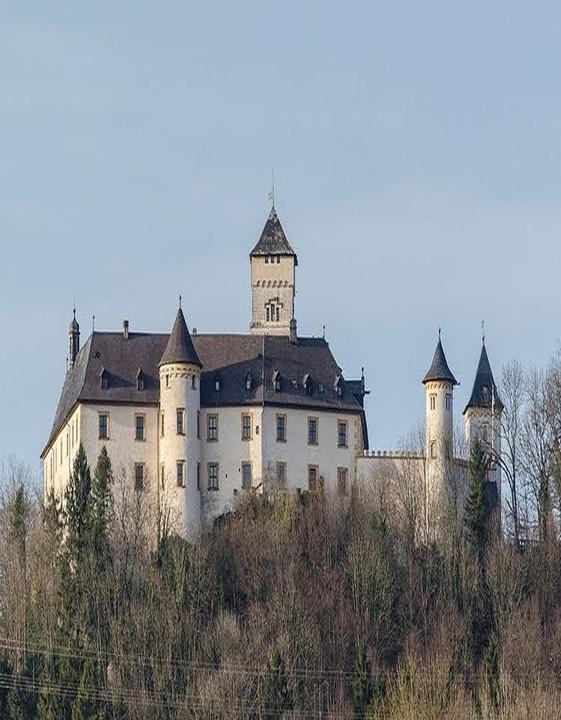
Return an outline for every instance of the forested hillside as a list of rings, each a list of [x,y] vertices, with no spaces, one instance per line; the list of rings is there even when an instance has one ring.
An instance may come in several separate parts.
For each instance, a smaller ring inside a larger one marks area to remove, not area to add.
[[[466,516],[451,518],[444,538],[432,545],[419,537],[417,507],[398,508],[393,500],[374,495],[353,496],[347,506],[336,506],[321,496],[279,494],[244,497],[235,512],[207,531],[193,547],[169,535],[161,522],[158,544],[146,537],[149,513],[143,493],[125,493],[104,451],[91,471],[82,451],[76,459],[63,513],[52,497],[43,507],[26,486],[25,473],[14,462],[4,465],[1,516],[0,717],[9,719],[194,718],[383,718],[558,717],[561,709],[561,551],[552,536],[523,550],[494,532],[480,500],[483,454],[476,446],[470,462],[470,500]]]

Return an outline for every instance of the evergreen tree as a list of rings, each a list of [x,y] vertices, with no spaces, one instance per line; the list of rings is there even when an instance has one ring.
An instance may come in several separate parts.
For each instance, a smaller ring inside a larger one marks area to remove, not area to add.
[[[99,570],[105,569],[110,556],[109,535],[109,528],[113,513],[113,499],[111,487],[113,478],[111,463],[105,446],[103,446],[94,473],[91,494],[91,548],[95,556],[96,563]]]
[[[16,551],[21,566],[25,567],[26,553],[27,526],[30,508],[28,499],[23,485],[20,485],[16,492],[10,515],[9,528],[9,533],[11,542]]]
[[[291,710],[293,706],[293,702],[288,683],[284,660],[279,650],[276,650],[267,672],[265,691],[265,717],[270,718],[280,718],[285,710]]]
[[[85,660],[77,694],[73,704],[71,716],[72,720],[103,720],[105,716],[102,705],[102,701],[96,698],[100,688],[100,679],[95,662],[91,657]]]
[[[485,650],[483,658],[483,664],[485,683],[489,703],[494,712],[498,712],[500,704],[500,691],[499,682],[500,678],[499,663],[499,650],[496,637],[493,633]]]
[[[355,718],[360,718],[364,717],[372,702],[373,691],[371,665],[368,659],[365,643],[359,642],[355,663],[355,680],[353,684],[353,693],[352,704],[353,714]]]
[[[80,443],[78,451],[74,460],[73,467],[65,495],[65,507],[64,516],[67,534],[67,547],[70,562],[73,567],[80,561],[84,548],[87,543],[87,537],[89,533],[89,516],[91,493],[91,476],[83,444]]]
[[[476,439],[471,448],[469,463],[469,483],[468,496],[465,509],[465,523],[468,541],[481,562],[485,552],[487,537],[488,514],[486,500],[487,476],[487,465],[485,451],[480,441]]]

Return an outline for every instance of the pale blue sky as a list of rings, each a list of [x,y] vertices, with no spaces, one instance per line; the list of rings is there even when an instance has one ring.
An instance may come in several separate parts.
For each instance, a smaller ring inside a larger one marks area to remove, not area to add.
[[[461,382],[455,397],[458,418],[469,393],[479,353],[481,317],[486,318],[489,355],[496,372],[513,355],[527,364],[546,364],[561,336],[561,7],[558,2],[322,2],[150,3],[142,2],[48,3],[42,2],[1,3],[0,46],[0,293],[2,430],[0,456],[15,452],[38,472],[38,457],[49,432],[64,374],[73,295],[85,341],[95,312],[97,329],[116,329],[127,316],[133,329],[168,331],[181,290],[189,325],[204,331],[246,331],[250,316],[249,253],[267,216],[271,166],[276,167],[278,212],[299,258],[297,314],[301,334],[320,334],[325,323],[329,342],[347,377],[358,376],[364,363],[370,393],[368,413],[372,447],[391,447],[424,415],[424,398],[420,381],[431,360],[439,324],[450,366]]]

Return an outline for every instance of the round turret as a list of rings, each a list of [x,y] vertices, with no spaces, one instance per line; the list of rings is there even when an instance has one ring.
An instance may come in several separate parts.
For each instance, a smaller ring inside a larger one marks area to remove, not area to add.
[[[158,480],[160,511],[164,517],[169,516],[171,531],[180,534],[190,540],[194,539],[200,527],[200,495],[198,485],[200,462],[200,442],[198,430],[200,407],[200,388],[201,364],[188,331],[183,313],[180,307],[175,322],[159,366],[160,386],[159,451],[159,476]]]

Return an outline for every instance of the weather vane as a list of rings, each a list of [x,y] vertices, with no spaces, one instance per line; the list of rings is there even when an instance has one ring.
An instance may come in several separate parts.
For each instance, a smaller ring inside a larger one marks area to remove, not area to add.
[[[273,210],[275,207],[275,184],[274,165],[272,168],[272,184],[271,189],[268,194],[268,199],[271,201]]]
[[[482,341],[483,346],[485,343],[485,321],[483,320],[482,319],[481,323]]]

